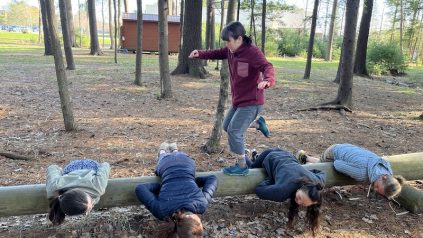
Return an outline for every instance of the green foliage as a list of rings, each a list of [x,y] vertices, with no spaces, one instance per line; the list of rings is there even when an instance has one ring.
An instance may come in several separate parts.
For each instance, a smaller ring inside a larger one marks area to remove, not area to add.
[[[36,26],[38,25],[39,15],[39,11],[37,7],[29,5],[30,4],[25,3],[25,1],[11,1],[7,6],[6,11],[5,9],[4,19],[2,20],[3,24],[13,25],[30,26]]]
[[[376,75],[387,74],[387,73],[396,74],[404,73],[405,69],[407,68],[406,59],[404,55],[401,52],[399,45],[392,43],[379,42],[375,42],[370,44],[368,49],[367,58],[367,63],[369,72]]]
[[[307,47],[307,38],[303,35],[295,31],[289,30],[285,30],[287,31],[282,32],[281,39],[278,44],[278,51],[279,55],[283,55],[292,57],[302,55],[306,49]]]

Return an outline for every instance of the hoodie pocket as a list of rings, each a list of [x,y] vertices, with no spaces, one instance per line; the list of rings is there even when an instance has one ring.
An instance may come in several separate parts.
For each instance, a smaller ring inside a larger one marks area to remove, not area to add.
[[[245,62],[238,62],[237,65],[237,72],[238,76],[243,77],[248,77],[249,73],[249,64]]]

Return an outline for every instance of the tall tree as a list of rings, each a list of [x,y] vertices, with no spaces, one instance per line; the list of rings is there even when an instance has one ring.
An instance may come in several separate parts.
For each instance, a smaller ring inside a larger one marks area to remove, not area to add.
[[[202,1],[194,0],[185,0],[185,4],[183,30],[183,37],[182,48],[179,53],[182,56],[178,58],[178,64],[176,68],[172,73],[174,75],[187,73],[193,77],[202,78],[206,77],[207,72],[203,66],[201,60],[197,59],[188,59],[189,54],[195,49],[201,49],[201,28],[202,6]]]
[[[82,38],[83,36],[82,31],[81,16],[81,7],[80,0],[78,0],[78,13],[79,29],[80,34],[79,41],[79,47],[82,47]]]
[[[40,0],[40,5],[42,18],[43,26],[44,45],[45,46],[44,55],[53,55],[53,51],[52,46],[50,32],[48,24],[47,16],[46,1],[47,0]]]
[[[325,56],[325,60],[328,61],[332,61],[333,47],[333,43],[335,24],[336,15],[337,5],[338,0],[334,0],[332,8],[332,12],[331,17],[329,31],[328,38],[326,55]]]
[[[93,55],[101,55],[103,54],[100,48],[100,47],[98,39],[97,26],[96,14],[95,5],[95,0],[88,0],[88,10],[89,18],[90,38],[90,54]]]
[[[400,0],[400,49],[402,54],[403,50],[403,33],[404,17],[404,13],[403,8],[404,8],[403,4],[404,6],[403,0]]]
[[[72,44],[69,29],[69,28],[67,12],[66,6],[67,8],[66,1],[64,0],[59,0],[59,4],[60,16],[62,32],[64,45],[65,57],[66,55],[67,69],[70,70],[74,70],[75,68],[75,64],[72,51]]]
[[[104,0],[101,0],[102,7],[101,11],[102,15],[102,47],[104,50],[105,46],[104,48],[105,40],[105,25],[104,10]]]
[[[75,126],[73,113],[71,96],[70,96],[68,88],[68,83],[66,73],[64,66],[63,57],[59,40],[56,29],[56,20],[54,2],[53,0],[46,0],[45,3],[47,17],[49,29],[51,34],[52,46],[54,53],[54,58],[56,74],[57,79],[60,98],[63,117],[66,131],[72,131],[76,129]]]
[[[214,47],[210,46],[213,44],[212,39],[214,32],[213,30],[214,26],[214,9],[213,0],[207,0],[207,5],[206,24],[206,49],[211,49]]]
[[[215,117],[215,121],[210,138],[209,139],[206,144],[202,146],[202,150],[207,153],[215,153],[220,151],[220,143],[222,132],[222,125],[224,117],[224,113],[228,96],[229,74],[229,69],[227,60],[222,60],[222,66],[220,72],[221,81],[220,84],[219,98],[216,111]],[[234,21],[236,13],[237,7],[237,0],[229,0],[228,4],[227,15],[227,19],[226,23],[230,23],[230,22]],[[224,7],[222,5],[222,10]]]
[[[317,20],[317,13],[319,4],[319,0],[315,0],[314,2],[314,6],[312,18],[312,22],[310,34],[309,41],[307,56],[307,61],[305,70],[304,79],[308,79],[310,78],[311,66],[313,52],[314,40],[315,33]]]
[[[183,0],[181,0],[180,17],[180,27],[179,31],[180,35],[179,42],[179,51],[180,52],[182,51],[183,35],[184,11],[184,5],[185,1]],[[182,54],[180,53],[179,53],[178,56],[178,62],[183,60],[182,58]]]
[[[117,13],[117,5],[116,7],[117,2],[116,1],[118,0],[113,0],[114,10],[114,61],[117,65],[117,40],[116,38],[118,30],[117,29],[118,24]]]
[[[137,85],[142,86],[143,82],[142,81],[142,39],[143,23],[142,4],[142,0],[137,0],[137,38],[136,59],[136,68],[135,79],[134,83]]]
[[[159,61],[160,71],[161,93],[161,98],[172,98],[171,81],[169,72],[168,43],[168,22],[167,18],[168,14],[168,0],[159,0],[158,6],[159,24]]]
[[[261,49],[263,53],[264,54],[265,54],[265,50],[266,36],[266,4],[267,6],[266,0],[263,0],[262,7],[262,23],[261,30],[262,28],[261,41]]]
[[[124,12],[127,13],[128,13],[128,4],[127,0],[124,0]]]
[[[108,0],[108,4],[109,22],[109,33],[111,42],[110,47],[110,49],[114,49],[114,45],[115,45],[114,41],[115,41],[113,30],[114,30],[113,26],[113,22],[112,5],[112,0]]]
[[[66,0],[65,5],[67,17],[68,26],[71,43],[72,47],[78,47],[76,40],[74,24],[72,6],[72,0]]]
[[[225,19],[225,0],[221,0],[221,15],[220,28],[219,32],[223,32],[222,31],[224,25]],[[217,63],[216,64],[215,70],[219,70],[219,60],[216,60]],[[221,47],[221,37],[219,37],[218,43],[218,47]],[[241,4],[238,4],[238,10],[240,5]]]
[[[121,0],[117,0],[117,14],[118,24],[116,37],[119,39],[119,47],[123,46],[122,45],[121,28],[122,24],[121,9]]]
[[[346,106],[351,106],[352,104],[353,75],[353,62],[355,42],[356,34],[357,22],[358,16],[359,0],[355,1],[347,1],[346,6],[346,16],[345,16],[347,24],[345,24],[343,43],[342,52],[342,58],[340,61],[341,66],[340,75],[340,82],[336,99],[328,104],[332,104]]]
[[[371,17],[372,17],[373,0],[365,0],[364,2],[363,11],[361,19],[359,33],[358,37],[356,50],[355,54],[354,71],[355,74],[365,76],[369,76],[366,65],[367,49],[369,33]]]

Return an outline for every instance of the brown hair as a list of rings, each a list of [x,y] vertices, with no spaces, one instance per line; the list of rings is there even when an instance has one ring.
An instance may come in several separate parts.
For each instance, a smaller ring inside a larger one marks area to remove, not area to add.
[[[322,192],[323,186],[319,183],[312,183],[308,179],[304,178],[299,179],[301,186],[299,190],[303,190],[309,196],[312,201],[316,203],[307,207],[306,215],[309,228],[312,232],[314,238],[316,230],[319,226],[319,222],[321,214],[320,209],[322,202]],[[299,209],[299,205],[295,201],[296,191],[291,195],[288,216],[288,227],[292,228],[295,217],[298,216]]]
[[[390,199],[397,197],[400,193],[402,188],[402,184],[406,181],[402,176],[384,176],[383,180],[384,192],[384,196]]]
[[[88,207],[88,203],[89,195],[83,191],[78,189],[71,189],[67,190],[59,190],[55,196],[48,198],[49,204],[48,219],[55,225],[59,225],[63,223],[66,215],[78,215],[83,214],[87,211]]]
[[[158,226],[158,237],[161,238],[199,238],[202,236],[203,228],[201,223],[193,219],[186,216],[183,211],[178,211],[173,213],[171,217]],[[192,214],[197,216],[197,214]]]

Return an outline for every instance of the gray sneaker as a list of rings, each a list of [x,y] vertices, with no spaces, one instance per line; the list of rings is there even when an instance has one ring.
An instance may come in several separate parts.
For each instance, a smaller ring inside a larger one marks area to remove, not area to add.
[[[162,150],[166,152],[167,153],[170,151],[168,150],[169,144],[166,142],[164,142],[160,144],[158,154],[160,157],[160,153]]]
[[[168,144],[168,148],[169,152],[179,151],[178,150],[177,143],[175,142],[173,143]]]

